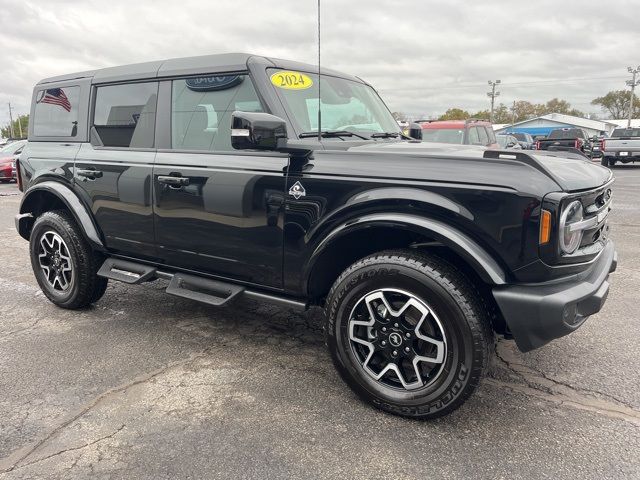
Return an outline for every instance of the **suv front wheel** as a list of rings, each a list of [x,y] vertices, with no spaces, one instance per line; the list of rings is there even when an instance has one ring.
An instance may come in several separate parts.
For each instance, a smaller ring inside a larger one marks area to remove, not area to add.
[[[335,366],[348,385],[364,400],[388,412],[415,418],[435,418],[455,410],[474,392],[487,367],[493,338],[489,319],[478,292],[466,277],[444,260],[412,251],[391,251],[372,255],[357,262],[344,271],[332,287],[326,302],[327,341]]]
[[[55,304],[63,308],[76,309],[85,307],[101,298],[106,289],[108,280],[96,275],[102,260],[101,256],[93,251],[81,234],[77,225],[67,211],[47,211],[36,219],[30,237],[30,254],[32,267],[37,281],[44,294]]]

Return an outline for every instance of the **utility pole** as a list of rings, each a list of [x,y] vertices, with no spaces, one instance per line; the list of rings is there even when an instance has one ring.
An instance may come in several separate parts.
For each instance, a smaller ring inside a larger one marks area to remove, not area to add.
[[[8,103],[9,112],[10,120],[10,134],[11,138],[14,138],[13,121],[12,114],[11,105],[12,104]]]
[[[493,123],[494,105],[495,101],[495,97],[499,96],[501,92],[496,92],[496,86],[501,83],[501,80],[497,80],[493,81],[489,80],[487,85],[491,86],[492,90],[491,92],[487,92],[487,96],[491,98],[491,99],[490,122]]]
[[[640,84],[640,80],[636,81],[636,77],[640,70],[640,66],[636,67],[638,68],[633,69],[632,67],[628,67],[628,72],[632,74],[632,80],[626,81],[626,84],[631,87],[630,97],[629,112],[627,128],[630,128],[633,112],[634,93],[635,87]]]
[[[512,127],[514,123],[515,125],[516,106],[516,102],[514,99],[512,109]]]

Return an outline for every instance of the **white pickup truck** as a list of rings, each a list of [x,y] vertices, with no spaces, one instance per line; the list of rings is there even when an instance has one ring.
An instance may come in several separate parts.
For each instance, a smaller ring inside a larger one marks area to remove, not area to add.
[[[603,139],[601,142],[601,149],[603,153],[601,164],[605,166],[613,166],[616,162],[627,163],[640,161],[640,128],[617,128],[612,133],[610,138]]]

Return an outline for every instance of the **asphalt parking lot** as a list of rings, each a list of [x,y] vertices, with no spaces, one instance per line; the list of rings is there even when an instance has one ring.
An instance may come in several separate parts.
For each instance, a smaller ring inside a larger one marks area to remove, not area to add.
[[[31,273],[27,243],[18,237],[12,222],[21,197],[14,185],[0,185],[0,478],[389,478],[640,478],[640,198],[640,167],[615,167],[614,208],[611,221],[620,261],[605,308],[576,333],[528,354],[519,353],[511,342],[499,341],[490,375],[473,398],[452,415],[432,422],[412,421],[384,414],[361,403],[339,379],[325,350],[318,311],[302,314],[251,301],[217,309],[163,294],[164,282],[129,287],[111,281],[106,296],[90,310],[75,312],[56,308],[41,294]]]

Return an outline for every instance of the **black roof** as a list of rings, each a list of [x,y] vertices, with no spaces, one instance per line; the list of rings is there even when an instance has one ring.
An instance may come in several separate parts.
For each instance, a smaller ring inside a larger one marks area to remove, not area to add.
[[[317,66],[293,61],[272,58],[243,53],[219,54],[187,57],[118,66],[57,76],[43,79],[38,84],[50,83],[85,78],[92,78],[93,83],[106,83],[138,79],[193,75],[246,70],[248,61],[263,63],[267,66],[310,72],[317,72]],[[343,77],[362,82],[360,78],[323,68],[321,73]]]

